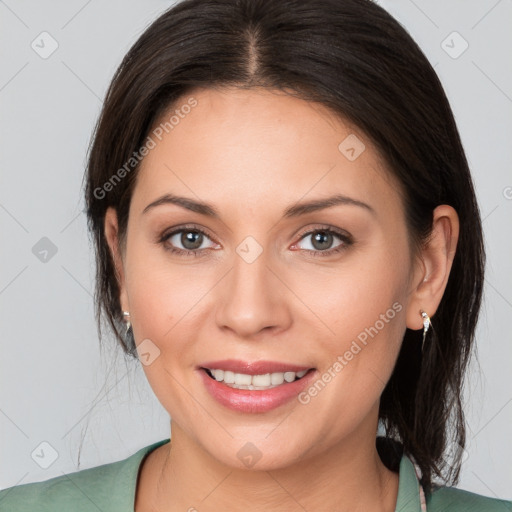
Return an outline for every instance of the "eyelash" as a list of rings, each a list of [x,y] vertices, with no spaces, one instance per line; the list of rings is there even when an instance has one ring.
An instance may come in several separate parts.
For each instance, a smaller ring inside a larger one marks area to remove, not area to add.
[[[348,233],[337,230],[327,226],[321,226],[312,230],[306,231],[300,234],[299,241],[308,236],[320,232],[334,235],[338,237],[343,243],[334,248],[323,251],[319,250],[299,249],[301,251],[306,251],[310,256],[317,257],[322,257],[331,256],[335,254],[340,253],[355,243]],[[205,231],[195,226],[184,226],[164,234],[160,237],[159,241],[164,247],[170,253],[185,257],[192,256],[197,257],[202,255],[203,251],[207,251],[207,249],[202,249],[193,251],[189,250],[179,249],[175,247],[167,245],[166,242],[175,234],[183,232],[193,232],[200,233],[207,238],[212,239]]]
[[[165,249],[171,253],[176,254],[183,257],[192,256],[197,257],[201,255],[206,249],[196,250],[195,251],[180,249],[170,246],[166,244],[167,240],[171,238],[175,234],[183,232],[195,232],[200,233],[204,236],[211,238],[206,232],[199,228],[195,226],[183,226],[178,229],[176,229],[168,233],[162,235],[159,241],[163,245]]]
[[[352,245],[354,244],[353,238],[346,232],[332,228],[328,226],[321,226],[302,232],[299,236],[299,241],[307,237],[316,233],[332,234],[340,239],[342,243],[336,247],[324,251],[318,250],[300,249],[298,250],[307,252],[309,256],[316,257],[328,257],[342,252]]]

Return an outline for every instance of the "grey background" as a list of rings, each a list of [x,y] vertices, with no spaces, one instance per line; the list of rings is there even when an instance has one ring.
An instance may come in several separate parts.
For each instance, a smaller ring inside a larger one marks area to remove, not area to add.
[[[2,234],[0,257],[1,372],[0,377],[0,488],[41,480],[124,458],[146,445],[169,436],[168,415],[155,398],[138,363],[127,365],[113,343],[100,352],[93,316],[93,254],[88,238],[81,187],[87,145],[109,82],[122,57],[152,20],[173,2],[151,0],[146,2],[82,0],[45,2],[0,0],[0,106],[1,181],[0,194],[0,219]],[[473,173],[484,222],[488,259],[484,305],[478,331],[478,364],[474,361],[466,386],[466,411],[469,424],[468,446],[459,487],[490,496],[512,499],[512,371],[511,317],[512,313],[511,229],[512,205],[512,72],[510,61],[512,46],[512,2],[508,0],[395,0],[379,1],[407,28],[435,67],[450,100]],[[59,45],[53,54],[44,59],[30,45],[42,52],[51,50],[52,39],[39,35],[46,30]],[[466,40],[469,46],[460,56]]]

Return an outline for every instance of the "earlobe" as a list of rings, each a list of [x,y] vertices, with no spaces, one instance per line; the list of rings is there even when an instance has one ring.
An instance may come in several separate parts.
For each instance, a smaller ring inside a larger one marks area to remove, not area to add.
[[[420,311],[425,311],[430,318],[434,315],[440,303],[447,284],[456,250],[459,233],[459,221],[457,213],[454,208],[448,205],[440,205],[433,212],[433,225],[431,234],[421,250],[418,265],[407,311],[406,322],[408,328],[415,330],[423,328],[423,318]]]

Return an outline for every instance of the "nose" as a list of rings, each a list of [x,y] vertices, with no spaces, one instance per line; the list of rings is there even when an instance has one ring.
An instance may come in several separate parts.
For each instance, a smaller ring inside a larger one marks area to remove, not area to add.
[[[223,280],[222,285],[219,289],[216,317],[217,325],[223,330],[230,330],[239,338],[254,338],[263,332],[277,332],[287,329],[291,323],[291,316],[288,302],[289,292],[269,262],[265,251],[252,262],[247,261],[236,252],[234,256],[233,267]]]

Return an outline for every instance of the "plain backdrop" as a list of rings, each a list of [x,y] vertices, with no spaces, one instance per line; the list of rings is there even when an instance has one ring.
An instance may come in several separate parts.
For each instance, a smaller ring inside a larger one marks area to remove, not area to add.
[[[169,436],[169,417],[153,394],[138,362],[128,366],[112,341],[101,353],[93,316],[94,260],[88,237],[81,187],[87,146],[109,82],[122,57],[152,20],[173,3],[160,0],[124,1],[73,0],[48,2],[0,0],[0,145],[0,221],[1,225],[0,276],[1,353],[0,379],[0,488],[41,480],[125,458],[146,445]],[[510,57],[512,53],[512,2],[508,0],[383,0],[378,2],[403,24],[424,51],[442,81],[454,111],[474,177],[484,224],[488,260],[483,309],[477,337],[478,364],[474,361],[464,389],[468,425],[468,444],[459,487],[489,496],[512,499],[512,345],[511,341],[512,293],[512,73]]]

